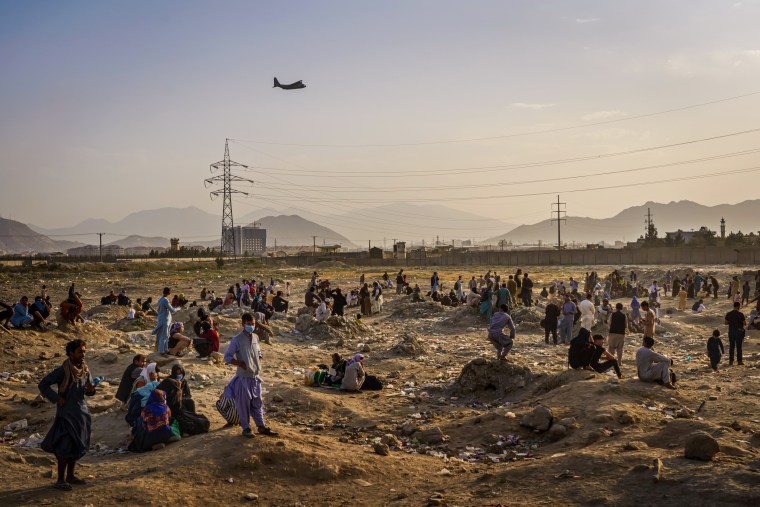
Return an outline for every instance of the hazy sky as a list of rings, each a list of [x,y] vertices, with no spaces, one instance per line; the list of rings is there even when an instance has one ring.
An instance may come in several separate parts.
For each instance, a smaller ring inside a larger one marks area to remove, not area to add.
[[[760,128],[760,94],[680,111],[594,126],[588,124],[674,109],[760,91],[760,2],[756,1],[412,1],[256,1],[56,2],[10,0],[0,3],[0,214],[45,227],[69,226],[89,217],[117,220],[138,209],[193,205],[220,215],[222,202],[210,200],[202,180],[210,175],[208,165],[222,158],[225,138],[241,140],[230,143],[232,158],[253,168],[240,174],[256,180],[250,199],[236,198],[235,214],[244,214],[257,207],[296,208],[328,216],[393,202],[438,203],[515,223],[532,223],[548,217],[552,195],[515,197],[525,193],[560,192],[570,215],[605,217],[642,202],[689,199],[711,205],[757,198],[758,172],[648,185],[642,183],[760,167],[757,153],[667,167],[581,178],[551,179],[657,166],[760,148],[760,132],[621,156],[525,168],[489,168],[638,150]],[[351,218],[326,218],[324,224],[340,231],[341,220],[366,224],[369,238],[390,234],[405,217],[393,216],[393,225],[358,210]],[[306,90],[271,89],[274,75],[284,83],[304,79]],[[469,142],[418,144],[504,136],[556,129],[546,133]],[[569,191],[616,185],[620,188],[579,192]]]

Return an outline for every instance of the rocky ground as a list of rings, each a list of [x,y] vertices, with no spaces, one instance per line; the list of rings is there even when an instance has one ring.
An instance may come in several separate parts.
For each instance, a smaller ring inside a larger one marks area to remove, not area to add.
[[[642,335],[627,336],[622,381],[610,375],[566,370],[566,347],[544,344],[540,308],[514,310],[518,333],[509,362],[496,362],[481,319],[467,308],[445,308],[431,302],[413,304],[409,297],[386,294],[384,312],[367,319],[314,325],[291,318],[274,320],[271,345],[263,345],[265,397],[268,422],[282,435],[280,439],[242,439],[239,428],[227,429],[213,406],[234,369],[190,356],[182,359],[199,410],[212,420],[211,431],[145,454],[126,453],[128,430],[120,404],[113,399],[119,377],[135,353],[150,353],[153,318],[127,322],[125,308],[94,306],[102,294],[125,288],[132,297],[158,296],[166,283],[193,300],[204,286],[219,293],[243,276],[290,281],[294,316],[312,270],[239,265],[178,270],[168,266],[142,271],[0,273],[0,299],[8,302],[33,293],[45,282],[58,302],[73,280],[86,296],[88,323],[68,329],[15,330],[0,337],[0,426],[8,425],[0,449],[3,471],[0,493],[1,505],[225,504],[296,505],[440,505],[601,504],[610,505],[693,504],[757,505],[760,501],[760,352],[758,331],[751,331],[745,344],[745,365],[711,373],[705,353],[705,340],[715,327],[724,331],[723,317],[730,307],[727,299],[708,300],[705,314],[677,311],[671,297],[664,298],[656,349],[674,358],[679,389],[672,391],[636,380],[633,357]],[[37,381],[63,361],[63,345],[72,338],[86,338],[90,371],[108,380],[89,402],[94,419],[91,451],[80,463],[88,484],[66,494],[52,489],[54,459],[37,448],[54,416],[54,406],[38,398]],[[307,367],[328,362],[336,350],[345,356],[364,351],[367,370],[387,383],[383,391],[352,394],[302,384]],[[357,287],[359,272],[336,265],[320,266],[320,274],[344,288]],[[585,267],[529,271],[537,287],[571,276],[582,279]],[[220,316],[222,348],[239,327],[237,312]],[[457,275],[479,275],[489,268],[437,269],[446,286],[451,287]],[[722,285],[740,270],[715,266],[699,268],[717,274]],[[407,271],[411,281],[427,287],[431,270]],[[662,276],[667,267],[636,268],[643,280]],[[369,281],[381,277],[383,270],[365,272]],[[174,316],[189,323],[191,309]],[[602,274],[621,267],[616,266],[593,268]]]

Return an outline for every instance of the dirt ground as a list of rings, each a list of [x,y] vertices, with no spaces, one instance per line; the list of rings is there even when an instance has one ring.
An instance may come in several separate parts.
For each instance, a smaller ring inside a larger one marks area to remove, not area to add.
[[[161,450],[142,454],[127,453],[128,431],[123,408],[113,399],[121,374],[136,353],[150,353],[153,318],[128,323],[125,307],[97,307],[100,296],[125,288],[131,297],[158,297],[164,284],[193,301],[204,286],[220,294],[241,278],[276,279],[280,290],[290,281],[292,316],[299,310],[312,270],[231,265],[219,270],[212,265],[184,270],[157,267],[145,271],[0,273],[0,300],[8,302],[36,294],[45,282],[57,304],[73,280],[84,295],[89,321],[72,329],[20,330],[0,334],[0,384],[0,427],[25,418],[29,427],[6,432],[0,450],[3,471],[0,486],[0,505],[190,505],[251,504],[289,506],[314,505],[689,505],[759,505],[760,497],[760,331],[750,331],[744,346],[744,366],[728,367],[726,355],[719,374],[711,373],[704,348],[712,329],[721,329],[728,355],[728,339],[723,317],[731,307],[725,296],[707,300],[705,313],[680,312],[669,295],[663,299],[655,349],[674,359],[679,388],[674,391],[637,380],[633,358],[643,335],[627,335],[622,378],[566,368],[566,346],[545,345],[539,322],[544,308],[518,308],[512,313],[517,326],[516,344],[506,363],[495,362],[495,352],[486,337],[486,322],[469,309],[444,307],[432,302],[417,303],[386,290],[383,312],[336,328],[322,323],[300,334],[289,319],[272,320],[275,336],[262,350],[267,423],[281,433],[279,439],[243,439],[239,428],[225,429],[214,404],[234,372],[232,367],[201,361],[192,354],[182,359],[198,409],[212,421],[210,433],[186,438]],[[88,403],[93,414],[92,448],[79,465],[87,484],[65,493],[52,489],[54,458],[37,447],[54,417],[54,406],[38,398],[37,382],[64,359],[64,344],[75,337],[88,340],[88,368],[108,381]],[[348,356],[364,351],[367,371],[385,381],[385,389],[354,394],[303,385],[303,373],[310,366],[329,362],[333,351]],[[716,438],[721,449],[710,462],[684,458],[686,437],[699,429]],[[554,280],[581,279],[590,268],[534,269],[525,266],[538,289]],[[359,271],[337,265],[317,266],[321,276],[344,289],[358,287]],[[491,270],[514,273],[515,267],[490,266],[436,269],[448,289],[459,274],[467,280]],[[618,267],[624,274],[635,268],[645,283],[686,266],[593,267],[602,277]],[[551,409],[553,430],[538,432],[519,424],[538,404]],[[238,316],[220,316],[222,347],[240,329]],[[700,265],[698,270],[716,274],[722,287],[742,268]],[[427,290],[433,269],[408,269],[408,279]],[[375,442],[390,442],[389,455],[375,453]],[[457,379],[472,360],[470,381],[457,384]],[[367,281],[378,280],[386,269],[366,270]],[[188,321],[191,309],[179,312],[173,319]]]

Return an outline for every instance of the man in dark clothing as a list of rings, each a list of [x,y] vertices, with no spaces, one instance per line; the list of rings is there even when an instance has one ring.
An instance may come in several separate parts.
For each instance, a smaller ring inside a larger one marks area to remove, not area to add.
[[[332,315],[344,316],[344,309],[347,304],[347,301],[340,288],[337,288],[330,293],[333,302],[332,303]]]
[[[554,345],[557,345],[558,337],[557,328],[560,311],[558,306],[551,301],[546,304],[544,323],[545,337],[545,343],[549,344],[549,334],[552,333]]]
[[[568,350],[568,363],[570,367],[574,369],[583,368],[589,369],[595,348],[591,340],[591,334],[589,330],[584,328],[581,328],[577,336],[570,341],[570,346]]]
[[[739,311],[740,305],[739,301],[733,304],[734,309],[726,314],[725,319],[725,324],[728,325],[729,343],[729,366],[733,365],[734,359],[734,353],[736,349],[737,365],[743,365],[742,351],[742,347],[745,334],[746,319],[743,313]]]
[[[396,295],[400,295],[404,286],[403,269],[399,271],[399,272],[396,276]]]
[[[724,347],[721,339],[720,338],[720,331],[716,329],[708,340],[707,343],[707,351],[711,367],[715,373],[719,370],[717,367],[724,352]]]
[[[289,306],[289,302],[285,299],[284,299],[282,291],[277,291],[276,295],[272,300],[272,306],[276,312],[283,312],[287,313]]]
[[[131,393],[134,382],[139,375],[141,371],[147,364],[146,355],[139,354],[133,357],[133,361],[127,367],[124,372],[116,393],[115,398],[126,404]]]
[[[713,276],[711,276],[710,279],[713,295],[714,298],[717,299],[717,297],[719,286],[717,279]]]
[[[610,324],[608,337],[610,350],[617,356],[618,365],[622,364],[622,359],[625,337],[626,329],[628,329],[628,316],[622,312],[624,306],[620,303],[616,303],[616,311],[610,315]]]
[[[617,361],[603,346],[604,338],[602,335],[598,334],[593,336],[594,343],[594,347],[591,359],[590,366],[598,373],[603,373],[612,368],[613,368],[618,378],[622,378],[622,374]],[[599,363],[600,358],[607,359],[603,363]]]
[[[525,305],[529,307],[532,306],[532,294],[533,282],[529,277],[527,272],[523,275],[522,288],[522,299]]]
[[[305,306],[313,308],[317,308],[321,304],[322,300],[314,291],[315,287],[310,287],[308,291],[305,296]]]
[[[13,314],[13,307],[1,301],[0,302],[0,325],[1,325],[7,328],[9,324],[10,319]]]
[[[74,476],[75,463],[86,454],[89,448],[91,432],[91,416],[84,399],[84,395],[91,396],[95,394],[95,388],[87,366],[85,362],[86,344],[83,340],[78,339],[67,343],[65,350],[68,357],[66,361],[43,378],[38,387],[42,395],[57,406],[53,425],[40,445],[43,451],[56,454],[58,466],[58,482],[54,485],[58,490],[70,491],[72,484],[85,484],[84,480]],[[57,385],[56,391],[51,387]]]

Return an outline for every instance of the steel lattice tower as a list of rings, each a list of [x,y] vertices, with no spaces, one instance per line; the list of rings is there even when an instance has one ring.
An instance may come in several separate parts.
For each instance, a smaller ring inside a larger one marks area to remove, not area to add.
[[[232,182],[244,182],[253,183],[253,181],[231,174],[231,167],[238,167],[247,168],[248,166],[230,160],[228,144],[229,139],[225,139],[225,151],[223,160],[210,165],[210,172],[222,170],[223,173],[204,180],[204,186],[222,181],[222,188],[211,191],[210,196],[212,200],[221,195],[223,196],[223,208],[221,238],[221,255],[231,255],[236,257],[234,230],[234,223],[232,207],[232,194],[242,194],[247,196],[248,193],[236,190],[232,188]]]

